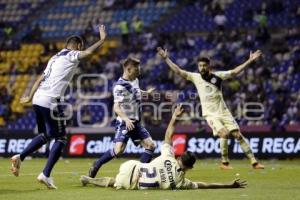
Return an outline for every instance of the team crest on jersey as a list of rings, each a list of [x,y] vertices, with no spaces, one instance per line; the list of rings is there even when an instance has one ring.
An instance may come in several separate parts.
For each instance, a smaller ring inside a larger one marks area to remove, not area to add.
[[[115,94],[117,95],[115,96],[123,96],[123,91],[121,90],[116,90]]]
[[[221,90],[222,80],[221,78],[212,73],[211,74],[205,75],[202,76],[202,79],[211,84],[215,86],[220,90]]]
[[[211,79],[211,83],[215,84],[217,81],[218,80],[214,77]]]
[[[208,85],[204,87],[206,88],[205,89],[206,93],[208,93],[212,92],[212,87]]]

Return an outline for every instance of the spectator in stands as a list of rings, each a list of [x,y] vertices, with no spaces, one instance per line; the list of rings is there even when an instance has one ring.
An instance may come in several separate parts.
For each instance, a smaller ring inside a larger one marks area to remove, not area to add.
[[[58,52],[58,47],[57,49],[56,43],[52,42],[45,42],[47,43],[42,43],[44,48],[44,50],[42,54],[42,55],[47,56],[45,55],[49,55],[51,56]]]
[[[25,42],[41,42],[42,34],[43,33],[41,28],[40,28],[39,24],[35,24],[34,27],[30,33],[26,35],[23,39]]]
[[[144,26],[143,22],[138,16],[134,16],[132,21],[131,24],[132,30],[133,28],[134,35],[138,37],[142,32],[143,30],[143,26]]]
[[[129,29],[128,22],[125,20],[121,20],[118,25],[121,31],[122,37],[122,44],[126,46],[124,47],[128,47],[129,45]]]
[[[262,13],[256,17],[257,22],[259,23],[259,27],[258,27],[256,35],[256,39],[263,44],[265,44],[268,40],[269,42],[270,36],[267,26],[268,24],[268,19],[266,15],[265,11],[262,11]]]
[[[284,7],[281,0],[271,0],[273,1],[268,0],[270,1],[265,1],[266,3],[266,10],[268,14],[276,14],[283,11]]]
[[[104,0],[104,5],[103,9],[106,10],[112,9],[115,3],[115,0]]]
[[[8,121],[11,114],[10,104],[13,98],[12,97],[11,92],[12,91],[8,90],[7,86],[3,85],[1,86],[0,87],[0,111],[1,109],[0,116],[2,116],[4,119],[4,121]]]
[[[217,26],[218,30],[220,31],[224,31],[227,20],[227,18],[224,13],[223,11],[221,12],[214,17],[214,21]]]
[[[253,20],[254,14],[253,10],[250,8],[248,8],[245,12],[243,16],[243,20],[249,22]]]
[[[259,26],[259,27],[266,28],[268,25],[268,18],[266,14],[266,11],[262,10],[264,11],[261,11],[261,13],[255,16],[255,20],[258,22]]]
[[[89,109],[86,105],[81,113],[82,113],[81,119],[81,123],[85,124],[83,125],[88,125],[92,124],[92,118],[90,109]]]
[[[4,29],[5,37],[8,38],[13,34],[13,27],[11,26],[6,26]]]
[[[94,28],[92,22],[93,21],[89,21],[87,26],[84,31],[84,35],[85,35],[89,36],[94,34]]]

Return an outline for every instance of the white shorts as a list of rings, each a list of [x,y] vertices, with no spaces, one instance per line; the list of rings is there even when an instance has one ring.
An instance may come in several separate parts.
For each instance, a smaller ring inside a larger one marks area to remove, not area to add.
[[[117,189],[135,189],[139,188],[137,186],[139,174],[140,162],[135,160],[129,160],[122,164],[119,169],[119,173],[117,174],[114,186]]]
[[[209,126],[210,126],[213,131],[213,135],[216,136],[217,136],[220,130],[224,128],[225,128],[230,132],[234,130],[239,130],[239,126],[236,121],[231,114],[232,113],[226,112],[224,114],[216,116],[206,116],[205,118]]]
[[[57,103],[57,100],[55,98],[48,96],[43,95],[38,93],[39,92],[36,92],[33,97],[32,104],[39,105],[39,106],[51,109],[55,107],[56,107]]]

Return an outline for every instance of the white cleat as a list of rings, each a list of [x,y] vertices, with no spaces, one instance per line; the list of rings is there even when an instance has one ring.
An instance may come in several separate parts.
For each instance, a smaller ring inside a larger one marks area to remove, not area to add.
[[[42,184],[47,185],[45,186],[49,189],[57,189],[57,188],[54,184],[54,182],[52,178],[53,177],[47,177],[42,173],[41,172],[37,178],[38,182]]]
[[[80,178],[80,180],[83,186],[86,186],[89,182],[90,184],[90,180],[93,179],[87,176],[82,175]]]
[[[20,155],[18,154],[16,155],[15,155],[12,157],[11,158],[12,168],[11,166],[11,171],[13,174],[14,175],[17,177],[19,176],[19,174],[21,163]]]

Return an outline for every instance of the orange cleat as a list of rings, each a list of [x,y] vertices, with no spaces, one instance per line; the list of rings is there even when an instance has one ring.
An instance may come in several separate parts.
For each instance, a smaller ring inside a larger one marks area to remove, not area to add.
[[[265,167],[265,166],[259,163],[255,163],[252,165],[253,169],[264,169]]]
[[[220,168],[220,169],[225,170],[232,170],[233,168],[228,164],[230,163],[221,163]]]
[[[12,157],[11,160],[12,165],[11,170],[11,171],[16,177],[19,176],[19,172],[21,164],[21,162],[20,155],[16,155]]]

